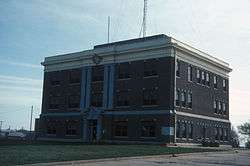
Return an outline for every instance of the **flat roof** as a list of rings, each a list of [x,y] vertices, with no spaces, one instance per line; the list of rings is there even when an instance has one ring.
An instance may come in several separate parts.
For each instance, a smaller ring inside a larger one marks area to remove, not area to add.
[[[229,64],[226,62],[209,54],[202,51],[193,47],[188,44],[182,42],[172,37],[168,36],[164,34],[160,34],[158,35],[150,36],[142,38],[138,38],[126,40],[109,43],[103,44],[98,45],[94,46],[94,49],[109,47],[118,46],[126,44],[134,44],[148,41],[153,40],[161,40],[161,39],[165,40],[169,43],[176,44],[181,47],[182,47],[199,55],[225,66],[229,67]]]
[[[204,52],[189,45],[166,35],[164,34],[160,34],[158,35],[150,36],[142,38],[138,38],[108,43],[97,45],[95,45],[93,49],[84,51],[65,54],[48,57],[46,57],[44,62],[41,64],[44,65],[49,64],[46,62],[54,62],[64,60],[69,60],[72,58],[79,58],[83,56],[87,56],[95,54],[111,52],[118,49],[119,50],[124,50],[134,48],[143,48],[162,45],[169,45],[179,49],[182,50],[189,52],[198,58],[220,66],[227,70],[229,72],[233,70],[230,68],[228,63],[222,60]]]

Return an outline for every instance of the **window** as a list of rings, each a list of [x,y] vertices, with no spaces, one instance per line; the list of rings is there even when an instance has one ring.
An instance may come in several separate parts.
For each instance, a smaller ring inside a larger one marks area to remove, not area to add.
[[[95,66],[94,68],[93,66],[92,75],[92,82],[96,82],[103,81],[104,77],[104,70],[103,66]]]
[[[192,140],[193,136],[193,124],[188,124],[188,138],[191,138]]]
[[[66,135],[71,135],[72,136],[77,135],[77,122],[79,121],[75,120],[66,120]]]
[[[78,95],[71,95],[73,96],[68,96],[68,107],[71,108],[79,108],[80,106],[80,96]]]
[[[188,102],[187,100],[188,104],[188,108],[192,108],[192,92],[188,92]]]
[[[186,123],[182,123],[181,126],[181,132],[182,138],[186,138],[187,134]]]
[[[127,137],[128,135],[128,130],[127,132],[128,128],[128,121],[126,120],[122,121],[115,121],[115,136],[122,137]]]
[[[130,98],[129,94],[129,90],[125,90],[117,92],[117,99],[116,97],[117,101],[116,105],[119,106],[129,106],[129,96]]]
[[[215,139],[218,140],[219,138],[219,128],[217,128],[219,127],[215,128],[214,132],[215,130]]]
[[[126,79],[131,78],[131,75],[130,64],[127,62],[125,63],[118,64],[118,79]]]
[[[213,78],[214,84],[214,88],[215,88],[219,87],[217,85],[218,80],[217,82],[217,76],[214,76]]]
[[[224,140],[227,141],[228,139],[227,129],[222,130],[224,131]]]
[[[221,128],[219,128],[219,132],[220,140],[223,140],[223,129]]]
[[[226,103],[222,103],[222,106],[223,114],[226,115]]]
[[[178,59],[176,62],[176,76],[179,77],[180,77],[180,63]]]
[[[177,138],[181,138],[181,133],[180,135],[181,131],[181,122],[177,122],[176,136]]]
[[[209,86],[210,86],[210,74],[208,73],[206,73],[206,85]]]
[[[226,91],[227,91],[227,83],[225,79],[223,79],[223,90]]]
[[[188,67],[188,81],[192,81],[193,80],[192,76],[193,77],[192,71],[193,73],[193,68],[190,64]]]
[[[58,70],[57,72],[53,72],[49,73],[50,75],[49,74],[50,84],[53,86],[60,85],[61,76],[60,78],[61,74]]]
[[[220,115],[221,113],[221,109],[222,105],[221,107],[221,103],[222,102],[218,101],[218,111]]]
[[[182,92],[181,95],[181,102],[183,107],[186,107],[186,92]]]
[[[203,126],[202,128],[203,132],[202,130],[203,136],[204,140],[207,136],[207,130],[205,126]]]
[[[217,113],[218,113],[217,110],[217,101],[214,100],[214,112]]]
[[[156,125],[154,120],[142,120],[141,123],[141,136],[144,137],[155,137],[156,135],[156,131],[155,133],[156,127]]]
[[[94,92],[93,94],[92,92],[91,99],[91,105],[95,107],[102,107],[102,105],[103,93],[101,92]]]
[[[81,74],[80,70],[71,70],[69,73],[69,80],[70,84],[75,84],[80,83]]]
[[[157,105],[158,103],[158,88],[156,87],[149,89],[144,89],[143,92],[143,105]]]
[[[203,71],[201,72],[202,80],[202,84],[205,85],[206,83],[205,76],[205,72]]]
[[[201,80],[200,71],[201,70],[197,69],[196,74],[197,82],[200,83],[201,83]]]
[[[60,100],[61,98],[60,97],[52,96],[49,98],[49,109],[58,109],[60,105]]]
[[[48,121],[47,124],[47,134],[54,135],[56,135],[56,122],[54,121]]]
[[[153,60],[148,61],[150,60],[146,61],[144,61],[144,77],[155,76],[157,75],[157,60],[155,59],[151,59]]]
[[[180,90],[176,90],[176,100],[175,98],[176,102],[176,106],[180,106]]]

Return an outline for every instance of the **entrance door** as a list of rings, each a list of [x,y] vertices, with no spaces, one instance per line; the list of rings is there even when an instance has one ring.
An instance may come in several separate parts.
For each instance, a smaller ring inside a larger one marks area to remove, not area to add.
[[[89,141],[92,142],[96,142],[97,140],[97,120],[89,120],[89,126],[88,124],[89,128]]]

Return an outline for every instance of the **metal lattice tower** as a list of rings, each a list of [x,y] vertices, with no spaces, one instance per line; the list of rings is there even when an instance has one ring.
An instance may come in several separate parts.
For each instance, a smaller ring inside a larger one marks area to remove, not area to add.
[[[143,17],[143,22],[142,27],[143,33],[143,37],[146,37],[147,33],[146,35],[147,31],[147,6],[148,0],[144,0],[144,4]]]

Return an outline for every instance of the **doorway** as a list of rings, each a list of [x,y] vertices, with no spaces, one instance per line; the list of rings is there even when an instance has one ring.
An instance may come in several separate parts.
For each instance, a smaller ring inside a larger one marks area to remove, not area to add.
[[[88,131],[89,135],[89,142],[95,143],[96,141],[97,143],[97,120],[89,120],[88,124],[88,128],[89,132]]]

